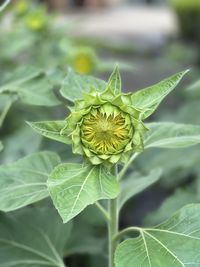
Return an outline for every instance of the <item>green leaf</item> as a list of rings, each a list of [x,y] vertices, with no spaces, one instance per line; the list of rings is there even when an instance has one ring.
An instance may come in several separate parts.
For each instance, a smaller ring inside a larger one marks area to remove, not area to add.
[[[121,92],[121,79],[118,66],[116,66],[110,77],[108,82],[107,87],[106,89],[113,93],[114,93],[114,95],[120,94]]]
[[[188,71],[187,69],[186,71],[180,72],[164,80],[157,84],[147,88],[143,89],[132,94],[132,105],[137,108],[142,110],[143,114],[142,119],[144,119],[150,116],[157,108],[163,99],[176,87],[183,77]]]
[[[67,122],[63,120],[64,121],[52,121],[34,122],[27,122],[36,132],[48,138],[61,142],[66,144],[70,144],[71,142],[71,138],[68,136],[63,134],[62,136],[61,134],[61,130],[66,127]]]
[[[37,267],[66,267],[62,259],[65,244],[70,235],[72,224],[70,223],[65,225],[61,222],[59,217],[53,208],[25,208],[23,210],[9,214],[1,214],[0,223],[0,266],[5,267],[9,267],[13,266],[18,267]]]
[[[92,88],[96,88],[94,89],[101,91],[105,90],[106,86],[106,82],[102,80],[95,78],[91,76],[83,75],[78,74],[71,70],[69,70],[67,77],[64,79],[63,84],[60,91],[61,95],[65,98],[72,102],[78,99],[82,98],[82,96],[84,92],[89,92]]]
[[[127,266],[136,267],[140,266],[145,267],[167,267],[171,266],[175,267],[188,266],[186,267],[200,266],[200,252],[199,254],[200,246],[200,204],[193,204],[185,207],[164,223],[154,228],[140,229],[142,228],[134,228],[140,232],[140,236],[136,238],[130,238],[118,245],[115,256],[116,267],[123,267]]]
[[[6,117],[6,116],[10,109],[12,105],[16,100],[16,97],[8,95],[1,95],[0,98],[0,128],[1,128]]]
[[[3,80],[0,85],[0,93],[2,93],[6,91],[10,91],[13,92],[14,88],[18,88],[19,87],[23,84],[34,78],[38,77],[43,74],[45,73],[40,69],[28,66],[24,66],[26,67],[21,67],[17,69],[17,70],[6,76]]]
[[[57,154],[50,152],[39,152],[41,153],[36,153],[19,160],[13,163],[6,165],[1,165],[0,170],[0,210],[4,211],[8,211],[15,210],[40,200],[46,198],[48,195],[48,191],[46,185],[47,178],[49,174],[53,169],[56,166],[61,162]]]
[[[3,145],[1,141],[0,142],[0,151],[4,150],[3,149]]]
[[[21,68],[15,72],[12,76],[7,77],[4,81],[0,86],[0,93],[15,94],[19,97],[22,102],[26,104],[33,105],[50,106],[59,105],[60,103],[56,97],[53,92],[53,87],[49,81],[47,75],[42,71],[35,68],[25,67],[27,68]]]
[[[161,171],[160,169],[158,169],[151,171],[148,175],[144,176],[140,176],[139,174],[130,174],[126,179],[122,181],[121,188],[121,190],[119,198],[119,202],[118,205],[120,210],[126,202],[131,198],[140,193],[159,180],[160,177],[162,172]]]
[[[104,253],[105,245],[106,241],[104,235],[103,237],[101,233],[102,229],[102,225],[98,226],[86,221],[94,218],[99,219],[99,211],[94,205],[89,207],[93,208],[92,209],[92,213],[86,214],[87,216],[88,214],[87,220],[84,219],[82,215],[86,210],[87,213],[88,208],[86,208],[80,216],[73,220],[73,224],[74,226],[72,230],[71,235],[65,247],[65,256],[67,256],[79,254],[99,255]],[[103,226],[105,225],[105,221],[103,218]],[[100,221],[101,223],[101,219],[100,217]]]
[[[43,106],[55,106],[60,104],[60,103],[55,95],[53,91],[53,87],[48,78],[46,75],[42,75],[39,77],[31,80],[23,84],[20,88],[16,88],[16,91],[19,96],[22,103],[30,105]]]
[[[196,193],[191,190],[185,189],[177,189],[174,193],[164,200],[164,201],[160,207],[156,210],[147,214],[144,221],[146,226],[147,225],[155,225],[160,223],[166,220],[168,217],[173,215],[176,211],[180,209],[184,206],[188,204],[197,203],[199,202],[199,199]]]
[[[54,204],[62,218],[65,223],[80,213],[87,206],[94,203],[98,200],[103,199],[111,199],[117,197],[119,191],[119,187],[115,177],[108,172],[105,168],[101,166],[97,166],[76,164],[66,163],[68,164],[62,164],[56,167],[53,171],[49,177],[48,182],[48,186],[50,194],[53,200]]]
[[[27,155],[35,152],[39,150],[42,138],[41,136],[35,134],[29,126],[28,128],[25,124],[25,126],[19,128],[9,134],[7,134],[4,139],[3,137],[4,148],[3,152],[0,155],[0,161],[2,164],[6,164],[18,160],[18,159]]]
[[[159,123],[150,123],[145,125],[151,130],[146,134],[146,135],[144,143],[145,144],[145,148],[155,147],[166,148],[182,148],[191,146],[200,143],[200,126],[193,125],[187,124],[178,124],[171,122],[161,122]]]

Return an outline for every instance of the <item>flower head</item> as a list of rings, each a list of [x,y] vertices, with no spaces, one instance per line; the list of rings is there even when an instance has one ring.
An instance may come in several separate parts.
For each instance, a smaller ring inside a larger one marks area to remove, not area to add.
[[[88,74],[94,71],[94,70],[96,66],[96,56],[94,52],[91,48],[85,47],[83,47],[73,48],[70,54],[70,59],[69,59],[72,66],[75,71],[81,74]]]
[[[128,159],[130,154],[134,152],[143,150],[143,133],[147,130],[140,119],[141,111],[132,106],[131,101],[130,94],[125,94],[112,89],[112,83],[102,92],[92,88],[89,92],[84,94],[83,99],[75,101],[75,106],[71,109],[71,113],[67,119],[67,126],[62,130],[61,134],[71,136],[72,142],[73,152],[80,154],[87,158],[92,164],[110,163],[114,164],[120,161],[124,162]]]
[[[28,28],[33,31],[40,31],[46,28],[47,24],[47,17],[46,12],[42,7],[41,9],[37,9],[33,11],[26,16],[26,24],[27,28]]]

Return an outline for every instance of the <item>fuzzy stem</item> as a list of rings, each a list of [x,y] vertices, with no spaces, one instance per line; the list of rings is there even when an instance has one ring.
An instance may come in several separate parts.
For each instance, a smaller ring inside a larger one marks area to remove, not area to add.
[[[118,206],[117,208],[118,199],[117,198],[109,200],[109,215],[110,219],[108,223],[108,228],[109,238],[108,242],[110,243],[108,245],[109,249],[109,267],[114,267],[114,255],[118,242],[114,238],[118,233],[119,218],[118,217]],[[117,180],[117,167],[116,165],[115,172],[114,170]]]

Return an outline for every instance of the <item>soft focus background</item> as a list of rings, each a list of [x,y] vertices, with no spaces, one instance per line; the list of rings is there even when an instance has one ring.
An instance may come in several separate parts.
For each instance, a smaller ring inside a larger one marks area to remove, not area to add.
[[[190,68],[190,73],[178,87],[164,102],[151,119],[159,121],[163,120],[199,124],[200,118],[200,0],[57,0],[37,1],[13,0],[0,15],[0,86],[9,80],[10,75],[14,74],[18,71],[17,77],[29,66],[45,70],[47,77],[53,83],[55,91],[59,89],[61,81],[66,75],[69,67],[82,74],[88,74],[107,79],[116,63],[118,63],[121,71],[124,91],[132,91],[149,86],[179,71]],[[132,168],[137,172],[144,174],[158,167],[163,169],[163,176],[159,182],[127,204],[122,214],[121,227],[129,225],[153,225],[161,222],[185,204],[199,202],[200,198],[200,146],[194,148],[175,150],[161,150],[151,149],[138,158]],[[19,101],[15,98],[15,94],[11,95],[6,94],[0,95],[0,139],[5,147],[0,153],[1,164],[8,163],[35,151],[47,149],[59,152],[62,156],[63,160],[76,161],[76,157],[61,144],[41,138],[25,125],[25,120],[37,120],[60,119],[66,116],[67,110],[63,107],[57,106],[53,97],[48,103],[45,99],[40,103],[28,101],[21,91],[21,97]],[[106,230],[101,217],[97,211],[91,207],[87,209],[75,220],[77,227],[74,233],[70,248],[66,248],[66,255],[71,255],[65,259],[72,267],[99,266],[105,266],[103,257],[101,262],[95,262],[96,256],[104,249],[105,241],[103,237]],[[37,84],[31,87],[33,91],[37,92]],[[39,82],[38,86],[43,88],[45,85]],[[88,255],[83,254],[89,249]]]

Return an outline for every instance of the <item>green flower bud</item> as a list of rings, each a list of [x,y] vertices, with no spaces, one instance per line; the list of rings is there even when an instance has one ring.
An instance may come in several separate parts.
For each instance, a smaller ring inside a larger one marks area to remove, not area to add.
[[[95,165],[103,163],[106,164],[114,164],[119,161],[126,162],[131,154],[134,152],[138,152],[143,150],[143,136],[145,131],[147,130],[140,119],[141,115],[141,111],[133,107],[131,103],[131,94],[127,94],[119,93],[115,94],[109,89],[104,90],[106,91],[100,92],[93,89],[89,93],[85,93],[83,99],[75,101],[75,106],[71,109],[71,113],[67,119],[67,126],[62,130],[61,134],[71,136],[72,142],[73,152],[82,155]]]

